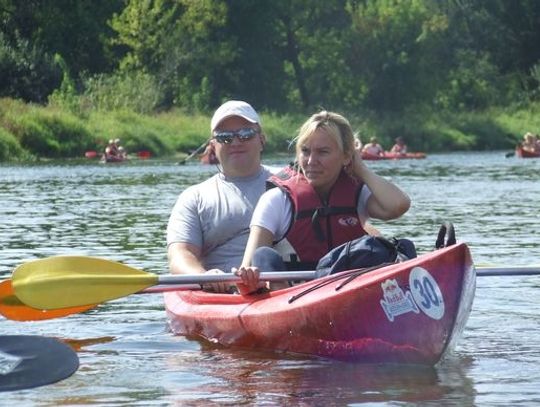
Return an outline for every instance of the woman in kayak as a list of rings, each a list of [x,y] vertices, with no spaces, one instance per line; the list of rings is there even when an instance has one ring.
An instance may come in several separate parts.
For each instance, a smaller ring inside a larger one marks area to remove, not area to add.
[[[259,268],[279,270],[285,266],[288,270],[313,268],[321,258],[331,249],[368,233],[366,222],[369,217],[385,220],[397,218],[406,212],[410,206],[410,198],[394,184],[370,170],[362,160],[360,151],[355,150],[353,131],[347,119],[337,113],[322,111],[313,115],[301,127],[296,144],[296,164],[269,178],[269,184],[276,186],[263,194],[256,207],[250,225],[250,232],[241,267],[235,273],[242,277],[243,284],[238,284],[241,294],[247,294],[263,286],[259,279]]]
[[[533,133],[527,132],[523,137],[523,141],[521,145],[521,148],[525,151],[534,153],[538,151],[537,149],[537,145],[536,141],[535,136]]]
[[[406,154],[407,152],[407,146],[404,141],[403,137],[400,136],[395,139],[395,143],[393,147],[392,147],[390,151],[391,153],[402,154]]]

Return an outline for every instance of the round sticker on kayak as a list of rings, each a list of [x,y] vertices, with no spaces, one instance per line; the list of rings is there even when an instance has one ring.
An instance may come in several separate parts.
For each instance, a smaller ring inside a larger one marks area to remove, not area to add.
[[[427,316],[436,320],[442,319],[445,309],[443,297],[440,289],[437,283],[428,271],[420,267],[416,267],[411,270],[409,277],[410,290],[417,305]]]

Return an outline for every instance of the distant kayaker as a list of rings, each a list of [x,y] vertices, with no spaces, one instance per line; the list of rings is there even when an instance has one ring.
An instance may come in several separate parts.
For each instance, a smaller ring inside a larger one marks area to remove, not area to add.
[[[376,137],[370,137],[370,142],[365,145],[362,150],[363,153],[374,156],[379,156],[384,154],[384,150],[380,144],[379,145],[378,141]]]
[[[237,272],[248,286],[256,290],[260,270],[311,269],[331,249],[368,233],[366,221],[370,218],[386,220],[397,218],[406,212],[410,205],[410,198],[394,184],[370,170],[363,161],[360,152],[355,150],[352,129],[347,119],[337,113],[321,111],[306,121],[301,128],[296,143],[296,154],[297,166],[288,167],[269,180],[276,187],[269,190],[259,200],[250,225],[251,229],[242,265]]]
[[[211,144],[219,161],[220,172],[199,184],[188,187],[179,196],[170,216],[167,229],[167,240],[170,271],[177,274],[193,274],[230,272],[232,268],[240,265],[249,233],[249,224],[255,205],[265,190],[265,182],[271,174],[269,169],[261,165],[261,156],[266,140],[259,116],[251,105],[243,101],[231,100],[220,106],[215,112],[211,120]],[[230,285],[221,283],[204,286],[218,292],[226,292]]]
[[[536,139],[534,134],[530,132],[527,132],[523,137],[523,142],[521,143],[521,147],[524,151],[531,152],[533,153],[538,151],[537,148],[537,144]]]
[[[409,151],[407,151],[407,146],[404,141],[403,137],[399,136],[395,139],[395,145],[391,148],[390,152],[392,153],[401,154],[405,154]]]
[[[110,139],[106,148],[103,156],[103,160],[108,162],[111,161],[122,161],[126,159],[127,155],[124,148],[120,144],[121,139],[117,138],[118,139]]]
[[[115,142],[115,140],[111,139],[110,139],[105,149],[105,155],[110,156],[116,156],[118,153],[118,148]]]
[[[214,144],[209,142],[200,156],[200,162],[204,164],[219,164],[219,162],[216,156]]]

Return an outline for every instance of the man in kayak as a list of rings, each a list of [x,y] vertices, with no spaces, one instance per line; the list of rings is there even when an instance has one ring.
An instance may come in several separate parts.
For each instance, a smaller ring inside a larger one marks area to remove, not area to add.
[[[371,137],[369,143],[365,144],[362,150],[363,153],[373,156],[380,156],[384,155],[384,150],[380,144],[379,145],[378,141],[376,137]]]
[[[230,272],[232,268],[240,265],[249,233],[249,223],[256,203],[265,190],[265,182],[271,174],[270,170],[261,164],[261,155],[266,141],[259,116],[247,102],[231,100],[225,103],[216,110],[211,120],[211,141],[220,164],[220,172],[199,184],[188,187],[179,196],[170,216],[167,229],[167,240],[170,271],[177,274],[217,273]],[[226,292],[229,288],[229,284],[217,283],[207,287],[219,292]]]
[[[285,169],[269,179],[276,186],[264,194],[257,205],[250,225],[251,229],[242,264],[237,272],[242,278],[245,286],[239,287],[242,294],[247,294],[260,286],[258,266],[268,269],[311,269],[331,249],[369,233],[367,219],[371,217],[383,220],[398,218],[410,208],[410,198],[394,184],[370,170],[362,160],[361,153],[354,148],[354,136],[349,122],[342,116],[332,112],[322,111],[309,118],[301,128],[296,142],[296,153],[297,165]]]

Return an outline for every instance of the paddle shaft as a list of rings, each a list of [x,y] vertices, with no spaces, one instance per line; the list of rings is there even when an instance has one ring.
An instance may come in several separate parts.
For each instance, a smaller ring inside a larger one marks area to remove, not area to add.
[[[225,283],[239,283],[241,278],[232,273],[215,274],[175,275],[160,275],[143,271],[121,263],[99,258],[84,256],[54,256],[47,258],[34,260],[20,265],[13,271],[12,278],[13,291],[20,301],[33,308],[50,310],[92,305],[126,296],[154,286],[163,285],[171,285]],[[317,277],[317,271],[278,271],[260,273],[260,281],[300,281],[311,280]],[[478,275],[523,275],[540,274],[539,269],[521,268],[478,268]]]
[[[221,282],[237,283],[241,282],[241,278],[231,273],[226,273],[222,274],[206,274],[184,275],[158,275],[158,284],[164,285],[175,284],[203,284]],[[311,280],[316,278],[316,271],[278,271],[274,272],[266,272],[260,273],[260,280],[268,281],[272,282],[277,281]]]
[[[211,274],[189,275],[159,275],[158,280],[159,284],[163,286],[160,290],[161,293],[167,285],[200,284],[220,282],[225,282],[236,283],[241,281],[240,277],[233,274],[225,273],[227,274]],[[496,276],[540,275],[540,266],[493,267],[479,266],[475,268],[477,277]],[[260,279],[266,281],[280,281],[313,280],[318,276],[316,271],[277,271],[273,272],[261,272]],[[152,288],[148,288],[143,291],[148,291]],[[174,291],[174,288],[168,291]]]
[[[181,161],[180,160],[180,164],[184,164],[192,158],[203,150],[209,142],[210,141],[206,141],[201,145],[194,151],[191,154]]]
[[[533,266],[519,266],[515,267],[475,267],[476,271],[476,275],[479,277],[492,276],[513,276],[536,275],[540,275],[540,266],[537,267]]]

